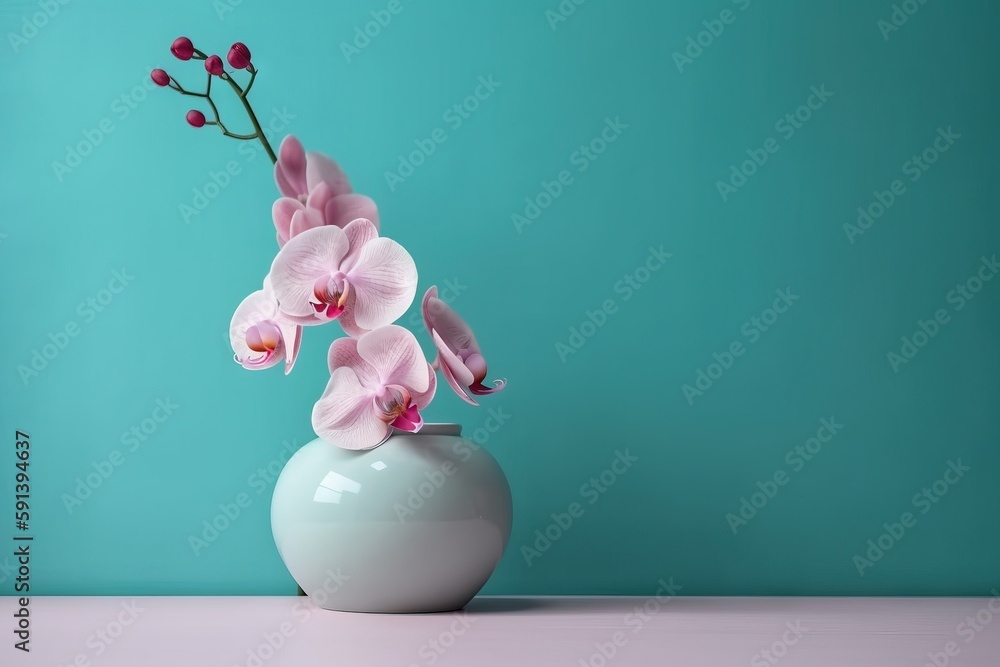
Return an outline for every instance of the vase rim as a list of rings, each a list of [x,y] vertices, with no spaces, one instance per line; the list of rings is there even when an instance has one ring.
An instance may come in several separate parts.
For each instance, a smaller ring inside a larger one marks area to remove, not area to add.
[[[461,434],[461,425],[457,423],[425,423],[417,433],[411,435],[452,435],[457,436]]]

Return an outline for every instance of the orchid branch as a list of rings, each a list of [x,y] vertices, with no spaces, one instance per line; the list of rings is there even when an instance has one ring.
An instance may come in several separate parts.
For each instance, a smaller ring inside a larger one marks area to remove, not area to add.
[[[171,50],[178,59],[204,61],[208,77],[205,93],[185,89],[175,78],[161,69],[156,69],[151,72],[151,78],[158,86],[171,88],[183,95],[198,97],[205,99],[211,110],[214,120],[207,120],[201,111],[191,109],[186,116],[187,122],[194,127],[213,125],[218,127],[224,136],[240,140],[259,140],[273,163],[277,163],[277,156],[270,145],[251,105],[247,97],[256,79],[258,69],[251,64],[249,50],[244,44],[237,42],[231,48],[228,55],[229,64],[238,69],[245,69],[250,72],[250,80],[244,90],[224,68],[221,57],[214,55],[209,55],[193,46],[189,38],[181,37],[174,41]],[[222,121],[218,108],[211,94],[212,76],[217,76],[227,82],[235,93],[246,111],[254,129],[253,134],[241,134],[230,131]]]

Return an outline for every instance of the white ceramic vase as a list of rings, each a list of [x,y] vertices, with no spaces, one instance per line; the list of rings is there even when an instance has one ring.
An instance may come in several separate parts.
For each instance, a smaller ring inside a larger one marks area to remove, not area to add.
[[[483,448],[462,436],[458,424],[426,424],[418,434],[398,433],[373,450],[349,451],[317,439],[300,448],[288,461],[275,484],[271,507],[271,523],[275,544],[292,577],[322,608],[345,611],[400,613],[451,611],[463,608],[485,584],[501,558],[511,533],[512,505],[509,484],[498,462]]]

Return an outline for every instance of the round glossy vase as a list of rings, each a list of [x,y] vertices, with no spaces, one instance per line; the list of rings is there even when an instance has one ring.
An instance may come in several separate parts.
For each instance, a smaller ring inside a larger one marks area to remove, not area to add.
[[[348,451],[317,438],[292,455],[277,479],[271,503],[271,524],[275,544],[289,572],[303,590],[322,608],[344,611],[399,613],[452,611],[463,608],[487,582],[504,552],[511,532],[512,506],[509,484],[499,464],[484,448],[460,436],[461,426],[454,424],[426,424],[418,434],[398,433],[373,450]]]

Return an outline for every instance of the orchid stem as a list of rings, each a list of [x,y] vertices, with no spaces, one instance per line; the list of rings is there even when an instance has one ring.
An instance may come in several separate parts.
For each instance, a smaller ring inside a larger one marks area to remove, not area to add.
[[[231,86],[243,105],[248,115],[255,130],[256,135],[259,139],[273,164],[277,162],[277,158],[265,136],[262,128],[249,102],[246,98],[246,94],[249,90],[256,75],[256,68],[251,75],[251,80],[245,92],[228,73],[221,74],[221,78],[227,82]]]
[[[245,98],[250,91],[254,83],[258,70],[255,68],[251,68],[251,78],[246,87],[240,95],[241,98]]]

